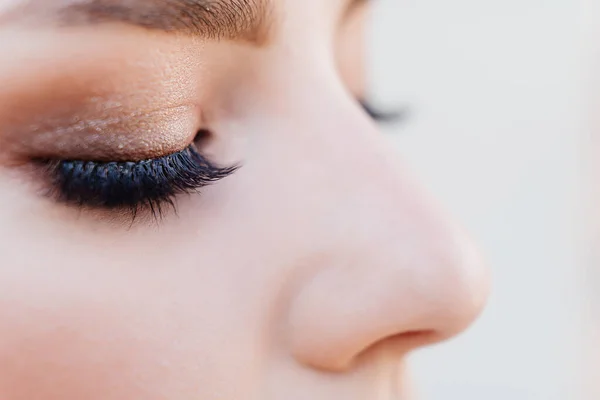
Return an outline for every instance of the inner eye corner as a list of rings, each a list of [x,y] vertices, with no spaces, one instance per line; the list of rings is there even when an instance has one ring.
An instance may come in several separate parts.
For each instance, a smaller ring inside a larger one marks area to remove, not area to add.
[[[195,136],[193,140],[194,145],[199,148],[201,148],[208,144],[208,143],[213,137],[213,132],[210,130],[206,128],[202,128],[197,131]]]

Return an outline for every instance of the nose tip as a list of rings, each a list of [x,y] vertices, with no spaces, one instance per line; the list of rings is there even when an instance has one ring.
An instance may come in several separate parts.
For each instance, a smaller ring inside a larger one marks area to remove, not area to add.
[[[443,244],[441,251],[443,255],[440,260],[437,279],[424,292],[420,301],[424,308],[430,307],[429,313],[424,313],[421,323],[425,330],[432,332],[438,340],[444,340],[452,337],[464,331],[477,319],[483,310],[489,296],[491,286],[490,271],[478,249],[467,235],[461,232],[457,232],[447,238],[448,242]]]
[[[451,338],[468,328],[480,314],[487,300],[490,286],[490,275],[477,249],[465,234],[454,229],[431,235],[403,243],[390,244],[380,243],[376,255],[371,254],[369,261],[354,254],[353,260],[347,259],[322,269],[301,292],[295,300],[291,313],[290,325],[292,353],[302,363],[320,369],[338,371],[350,368],[359,357],[378,345],[393,342],[395,350],[407,353],[417,347]]]

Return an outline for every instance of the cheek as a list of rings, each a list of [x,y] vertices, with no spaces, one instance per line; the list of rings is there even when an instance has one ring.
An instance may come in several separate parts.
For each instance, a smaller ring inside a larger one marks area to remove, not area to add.
[[[14,297],[3,284],[0,300],[0,330],[2,334],[0,341],[0,392],[2,398],[19,399],[36,398],[42,393],[51,398],[78,398],[97,399],[100,393],[107,394],[109,398],[133,395],[142,388],[123,384],[136,376],[142,380],[151,374],[160,379],[146,366],[142,343],[123,333],[124,321],[120,319],[116,310],[89,304],[89,300],[63,293],[60,300],[50,293],[41,293],[40,288],[11,286],[20,293]],[[46,287],[46,291],[53,291],[59,288]],[[27,296],[34,291],[36,296]]]
[[[238,271],[239,264],[230,264],[235,258],[223,259],[222,264],[216,264],[209,255],[201,255],[202,242],[183,247],[187,260],[167,247],[145,258],[139,255],[153,252],[151,248],[132,241],[121,246],[92,245],[91,235],[78,226],[79,238],[67,240],[64,234],[55,232],[54,237],[43,231],[50,222],[46,221],[38,227],[42,234],[35,234],[12,225],[15,236],[2,238],[2,262],[0,266],[0,398],[15,400],[40,398],[65,399],[125,399],[208,398],[208,393],[221,392],[225,398],[243,398],[243,394],[237,392],[252,385],[254,370],[247,368],[260,362],[260,329],[264,329],[265,320],[257,314],[262,307],[248,300],[259,298],[247,279],[234,279],[230,276]],[[15,237],[33,238],[28,246]],[[184,237],[172,236],[171,241],[186,241]],[[239,386],[225,384],[232,381],[239,382]]]
[[[153,277],[145,280],[138,276],[133,279],[125,274],[102,274],[100,265],[88,266],[85,274],[75,272],[75,268],[60,268],[66,263],[75,265],[77,261],[56,257],[46,265],[54,269],[53,278],[37,271],[18,278],[2,271],[0,293],[0,398],[22,399],[38,398],[42,392],[47,398],[84,399],[135,399],[193,398],[215,391],[226,394],[226,398],[242,398],[239,387],[223,386],[223,382],[234,380],[247,389],[253,380],[246,367],[257,363],[258,357],[250,350],[258,348],[249,318],[239,317],[240,304],[234,297],[228,305],[220,292],[230,289],[221,284],[211,292],[208,287],[198,283],[196,292],[184,282],[193,278],[180,276],[175,279]]]

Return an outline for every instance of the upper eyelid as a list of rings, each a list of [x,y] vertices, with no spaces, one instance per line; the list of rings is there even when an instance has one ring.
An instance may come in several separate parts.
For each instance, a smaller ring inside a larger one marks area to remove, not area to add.
[[[81,159],[103,161],[134,161],[157,158],[185,149],[194,139],[198,132],[200,118],[194,106],[177,106],[147,114],[140,112],[123,116],[109,116],[113,113],[91,120],[80,114],[73,117],[46,121],[42,120],[21,124],[18,119],[13,125],[0,127],[6,132],[0,140],[5,150],[24,157],[41,158]]]

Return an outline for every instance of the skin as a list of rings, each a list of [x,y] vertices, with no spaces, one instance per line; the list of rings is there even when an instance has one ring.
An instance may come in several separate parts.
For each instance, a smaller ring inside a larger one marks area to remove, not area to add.
[[[362,40],[368,5],[351,7],[341,0],[273,0],[268,32],[254,42],[230,39],[216,40],[144,29],[119,23],[71,27],[12,20],[7,1],[0,8],[0,139],[0,398],[4,400],[99,400],[400,399],[403,391],[403,359],[414,349],[453,337],[467,328],[481,311],[488,293],[488,274],[468,236],[420,188],[355,98],[365,93]],[[32,164],[33,157],[120,160],[136,160],[164,155],[187,147],[200,127],[212,132],[201,144],[201,153],[221,165],[240,163],[238,172],[196,194],[177,197],[177,214],[168,211],[159,221],[141,214],[134,224],[126,213],[69,206],[42,194],[47,181]]]

